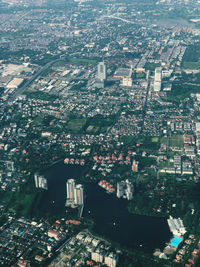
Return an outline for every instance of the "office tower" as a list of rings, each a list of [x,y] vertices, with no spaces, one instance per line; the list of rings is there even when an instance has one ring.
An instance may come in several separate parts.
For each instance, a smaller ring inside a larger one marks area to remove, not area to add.
[[[75,183],[74,179],[69,179],[66,184],[67,196],[67,200],[71,202],[75,201],[74,200],[74,195]]]
[[[162,75],[162,68],[159,67],[155,69],[154,84],[154,90],[155,92],[159,92],[161,89]]]
[[[107,72],[105,63],[104,62],[100,62],[98,65],[98,75],[97,73],[98,77],[97,76],[98,80],[102,81],[106,80],[107,76]]]
[[[83,186],[81,184],[77,184],[79,185],[76,185],[74,192],[74,204],[77,205],[83,205],[84,200],[83,193]]]
[[[34,174],[35,186],[36,188],[40,188],[46,190],[48,190],[48,185],[47,180],[44,176],[40,175],[37,173]]]

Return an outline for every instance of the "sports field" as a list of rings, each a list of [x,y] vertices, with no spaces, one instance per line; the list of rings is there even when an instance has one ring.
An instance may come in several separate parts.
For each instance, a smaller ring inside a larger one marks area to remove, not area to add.
[[[182,148],[184,146],[184,142],[183,137],[182,135],[172,135],[170,138],[170,146],[173,147],[178,147]]]

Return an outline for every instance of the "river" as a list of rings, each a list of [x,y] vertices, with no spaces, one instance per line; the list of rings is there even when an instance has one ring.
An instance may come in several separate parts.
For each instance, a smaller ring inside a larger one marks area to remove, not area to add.
[[[137,248],[149,252],[153,252],[155,248],[164,248],[166,242],[168,242],[171,236],[166,218],[162,218],[130,214],[127,209],[128,200],[119,199],[113,194],[108,194],[96,184],[84,183],[84,188],[86,195],[83,217],[91,218],[95,223],[95,232],[121,244],[126,247]],[[65,203],[66,197],[66,183],[67,179],[72,178],[78,179],[83,174],[84,167],[73,165],[66,165],[61,162],[51,167],[45,172],[45,176],[48,178],[49,190],[44,192],[40,206],[40,211],[52,215],[65,215],[66,213]]]

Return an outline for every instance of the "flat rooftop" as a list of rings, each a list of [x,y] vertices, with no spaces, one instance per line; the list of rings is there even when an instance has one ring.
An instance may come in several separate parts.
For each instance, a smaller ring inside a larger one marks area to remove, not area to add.
[[[126,77],[130,77],[132,72],[131,69],[125,68],[118,68],[115,72],[114,77],[120,77],[121,78]]]

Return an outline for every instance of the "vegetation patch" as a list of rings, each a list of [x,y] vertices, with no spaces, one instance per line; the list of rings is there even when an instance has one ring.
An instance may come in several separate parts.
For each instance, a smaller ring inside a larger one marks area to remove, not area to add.
[[[182,148],[184,146],[184,142],[183,137],[182,135],[173,135],[170,139],[170,146],[173,147],[178,147]]]
[[[122,137],[121,140],[124,144],[125,145],[135,145],[136,144],[136,140],[134,136],[128,135],[126,135]]]
[[[88,119],[86,125],[85,124],[84,129],[87,133],[89,129],[91,131],[94,133],[104,133],[107,129],[108,127],[113,125],[115,123],[116,119],[116,117],[114,116],[105,117],[101,115],[96,115],[96,116],[89,118]],[[93,125],[93,129],[92,127]]]
[[[57,99],[57,96],[48,94],[49,93],[45,93],[40,91],[25,91],[24,94],[31,98],[38,99],[46,101],[53,101]]]
[[[100,61],[97,59],[81,58],[72,58],[74,57],[70,58],[69,57],[69,62],[71,63],[78,64],[82,65],[80,64],[91,64],[95,65]]]
[[[182,69],[200,69],[200,62],[184,62],[182,67],[184,68]]]
[[[153,137],[151,141],[154,143],[157,143],[159,140],[159,138],[157,137]]]
[[[160,144],[167,144],[167,137],[162,137],[160,142],[162,143]]]
[[[71,119],[67,124],[67,129],[74,132],[78,132],[81,131],[81,130],[85,124],[86,123],[86,119]]]
[[[200,87],[195,85],[181,84],[173,84],[171,92],[168,92],[167,96],[168,100],[178,102],[186,98],[189,98],[191,93],[198,93],[200,89]]]
[[[94,133],[98,132],[100,128],[97,126],[92,125],[88,126],[88,128],[86,130],[86,132],[90,133]]]

